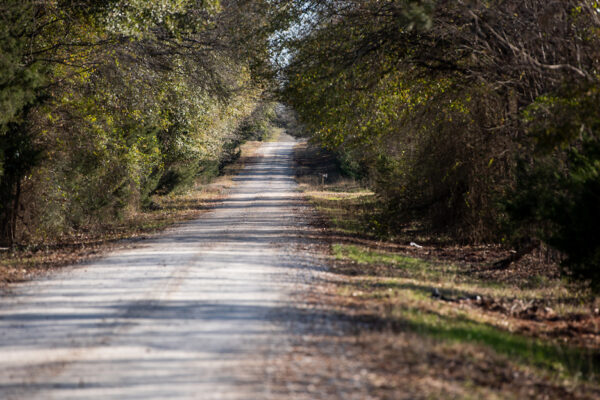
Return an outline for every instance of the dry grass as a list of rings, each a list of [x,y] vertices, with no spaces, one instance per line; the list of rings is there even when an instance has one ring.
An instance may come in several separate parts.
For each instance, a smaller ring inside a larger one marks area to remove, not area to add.
[[[96,226],[92,229],[83,228],[76,232],[59,238],[52,242],[39,243],[10,249],[3,249],[0,255],[0,288],[10,283],[25,281],[32,278],[52,271],[58,268],[92,258],[99,257],[111,250],[128,246],[134,246],[136,242],[146,239],[177,223],[197,218],[204,212],[214,207],[234,184],[232,178],[236,175],[249,163],[253,163],[261,143],[256,141],[250,141],[241,146],[241,157],[235,162],[225,167],[221,176],[206,184],[198,182],[187,193],[156,196],[152,199],[154,207],[150,210],[132,212],[119,224]]]
[[[344,329],[354,335],[354,340],[337,340],[344,351],[356,354],[364,368],[373,398],[600,398],[600,318],[597,300],[567,285],[560,277],[557,266],[547,261],[541,251],[504,270],[492,269],[494,262],[507,256],[508,252],[500,246],[461,246],[444,239],[428,237],[413,227],[407,227],[402,235],[383,239],[377,232],[378,203],[374,195],[349,180],[338,177],[322,185],[318,178],[323,171],[330,171],[336,167],[325,153],[309,146],[297,148],[298,180],[307,198],[318,210],[320,218],[314,223],[326,231],[324,237],[330,244],[333,272],[341,277],[336,286],[334,298],[324,298],[348,324]]]

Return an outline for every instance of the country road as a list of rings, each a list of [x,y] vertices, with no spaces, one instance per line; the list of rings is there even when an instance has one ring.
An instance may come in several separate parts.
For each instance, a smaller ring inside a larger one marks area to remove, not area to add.
[[[246,399],[279,398],[272,387],[273,359],[288,351],[288,334],[294,318],[301,318],[302,308],[297,294],[322,271],[315,258],[303,251],[302,227],[306,225],[303,216],[304,205],[296,188],[291,163],[294,139],[284,134],[278,142],[263,144],[256,161],[238,176],[228,198],[197,220],[182,224],[153,239],[138,242],[95,261],[70,267],[49,277],[17,286],[0,301],[0,399]]]

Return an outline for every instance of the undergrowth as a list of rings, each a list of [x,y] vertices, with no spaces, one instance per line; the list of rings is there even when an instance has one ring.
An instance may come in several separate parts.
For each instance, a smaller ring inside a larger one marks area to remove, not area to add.
[[[298,147],[296,156],[301,174],[297,178],[306,197],[317,209],[331,245],[333,272],[348,277],[337,289],[346,312],[360,316],[363,325],[356,326],[358,332],[375,329],[388,338],[411,332],[422,339],[422,347],[427,348],[427,338],[459,350],[459,358],[478,350],[498,371],[491,371],[489,365],[479,365],[484,374],[500,373],[500,366],[509,363],[515,371],[524,370],[542,380],[551,380],[555,386],[565,388],[571,385],[595,385],[600,375],[599,327],[598,302],[587,293],[578,291],[553,272],[556,266],[544,264],[543,260],[529,260],[525,265],[514,265],[506,271],[496,271],[493,267],[495,261],[506,257],[506,250],[495,245],[462,246],[442,238],[436,238],[419,229],[418,221],[408,225],[396,236],[384,236],[376,228],[381,209],[376,196],[351,179],[340,176],[322,184],[318,174],[301,167],[311,164],[306,159],[320,151],[305,145]],[[320,170],[331,170],[335,166],[315,163]],[[327,161],[327,157],[320,156],[320,161]]]

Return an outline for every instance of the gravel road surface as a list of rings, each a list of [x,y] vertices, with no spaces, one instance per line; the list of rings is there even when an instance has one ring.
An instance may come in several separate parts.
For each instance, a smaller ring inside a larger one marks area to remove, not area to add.
[[[0,298],[0,399],[262,399],[279,397],[272,387],[273,359],[288,351],[291,320],[301,314],[298,293],[320,273],[318,262],[302,250],[303,206],[293,178],[291,158],[295,141],[284,134],[279,141],[262,145],[256,162],[248,166],[236,179],[237,183],[226,200],[197,220],[183,224],[155,238],[140,242],[95,261],[71,267],[49,277],[14,287],[12,293]]]

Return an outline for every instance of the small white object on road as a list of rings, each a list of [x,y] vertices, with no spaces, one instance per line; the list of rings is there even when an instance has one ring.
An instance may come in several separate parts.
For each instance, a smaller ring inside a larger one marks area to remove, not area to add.
[[[414,242],[410,242],[410,246],[418,248],[423,248],[423,246],[419,245],[418,244]]]

